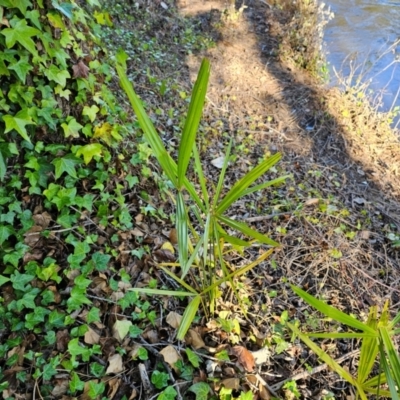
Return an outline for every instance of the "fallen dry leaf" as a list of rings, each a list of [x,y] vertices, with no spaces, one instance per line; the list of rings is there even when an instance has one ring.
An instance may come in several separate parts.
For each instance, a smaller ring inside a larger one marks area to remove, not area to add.
[[[169,261],[173,262],[177,259],[176,258],[169,250],[156,250],[154,253],[155,256],[161,261]]]
[[[169,234],[169,238],[170,242],[174,245],[177,244],[178,240],[177,239],[177,232],[175,228],[171,229],[171,230]]]
[[[363,240],[367,240],[370,239],[371,233],[370,231],[365,230],[358,232],[358,234],[359,238]]]
[[[40,233],[41,231],[42,233],[43,229],[40,225],[36,225],[31,228],[25,233],[24,234],[24,243],[31,247],[32,247],[37,244],[41,237]]]
[[[145,331],[142,336],[143,336],[143,338],[152,344],[158,343],[159,341],[159,339],[158,334],[156,330],[148,330],[150,331]]]
[[[310,198],[312,199],[308,199],[304,204],[304,206],[308,207],[311,206],[318,205],[320,200],[319,198]]]
[[[231,350],[231,354],[235,355],[238,359],[238,362],[244,367],[247,372],[251,372],[254,370],[255,366],[255,361],[252,353],[244,347],[242,346],[234,346]]]
[[[175,250],[173,246],[170,242],[166,241],[168,242],[163,243],[163,245],[161,247],[162,250],[166,250],[172,253],[173,255],[175,252]]]
[[[84,342],[88,344],[98,344],[100,339],[100,335],[95,331],[91,328],[89,327],[87,332],[85,333],[84,338]]]
[[[121,291],[114,291],[116,292],[112,292],[110,298],[112,301],[116,303],[126,295]]]
[[[57,350],[61,352],[65,352],[68,346],[68,344],[70,340],[69,332],[66,328],[65,330],[58,331],[56,334],[56,340],[57,338],[56,344]]]
[[[108,361],[109,363],[109,365],[106,371],[106,374],[116,374],[121,372],[124,370],[123,366],[123,362],[122,358],[120,354],[117,353],[109,357]]]
[[[364,198],[360,197],[355,197],[357,198],[353,198],[353,202],[359,205],[361,205],[365,204],[366,200]]]
[[[133,345],[131,351],[129,353],[129,357],[134,360],[136,359],[138,355],[139,349],[144,348],[139,344],[137,343]]]
[[[144,234],[140,229],[136,228],[134,228],[131,232],[131,234],[137,237],[141,237],[145,235]]]
[[[55,381],[57,382],[55,385],[51,393],[54,397],[59,397],[66,393],[69,389],[69,380],[67,379],[59,379]]]
[[[221,383],[225,388],[234,390],[238,390],[240,386],[240,379],[238,378],[229,378],[221,380]]]
[[[86,78],[88,77],[89,69],[84,63],[81,59],[78,63],[72,66],[73,72],[73,77],[76,78]]]
[[[189,330],[185,337],[185,340],[187,344],[192,346],[195,350],[206,347],[205,346],[205,343],[198,332],[197,331],[193,329],[189,329]]]
[[[24,264],[28,263],[30,261],[40,261],[43,257],[43,252],[40,250],[35,249],[30,252],[25,253],[24,257],[23,255],[23,260]]]
[[[218,362],[211,360],[207,360],[206,363],[206,369],[208,377],[212,378],[213,377],[215,372],[220,372],[220,369],[219,362]]]
[[[108,387],[107,398],[109,399],[113,399],[119,388],[121,384],[121,379],[116,377],[114,378],[109,380],[108,383]]]
[[[261,399],[264,400],[269,400],[273,397],[271,395],[264,385],[260,382],[259,387],[259,391],[258,393]]]
[[[129,289],[132,288],[132,284],[128,282],[120,281],[118,283],[118,289],[119,289],[124,292],[125,292]]]
[[[211,163],[213,166],[219,169],[222,169],[224,163],[225,157],[221,156],[217,158],[212,160]]]
[[[171,311],[166,318],[166,321],[172,328],[177,329],[179,328],[182,318],[183,317],[179,314],[173,311]]]
[[[44,229],[46,229],[49,225],[52,220],[52,218],[49,213],[45,212],[42,212],[44,213],[33,215],[32,218],[36,224],[37,225],[41,226]]]
[[[253,355],[255,363],[258,366],[268,363],[270,358],[271,353],[270,352],[267,347],[263,347],[257,351],[250,353]]]
[[[9,21],[5,18],[2,18],[0,22],[0,25],[4,25],[8,27],[9,29],[10,27]]]
[[[177,369],[175,365],[176,362],[181,359],[180,355],[174,347],[170,345],[167,346],[159,352],[163,357],[165,362],[169,365],[175,370],[177,371]]]

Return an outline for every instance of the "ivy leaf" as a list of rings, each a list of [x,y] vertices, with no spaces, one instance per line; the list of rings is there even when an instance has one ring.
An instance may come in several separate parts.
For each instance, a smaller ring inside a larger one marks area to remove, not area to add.
[[[4,62],[4,61],[0,56],[0,75],[2,75],[9,76],[10,74],[9,70],[8,69],[8,68]]]
[[[158,371],[159,370],[154,370],[151,377],[151,381],[157,389],[161,389],[167,386],[168,384],[169,376],[167,373]]]
[[[132,322],[127,320],[116,320],[112,328],[113,333],[113,337],[120,341],[121,342],[126,336],[129,332],[131,325],[132,327]]]
[[[88,313],[86,317],[86,321],[88,325],[89,324],[95,322],[99,322],[100,320],[100,309],[95,307],[92,307]]]
[[[15,116],[7,115],[3,116],[3,121],[5,122],[6,126],[4,133],[7,133],[14,129],[19,133],[24,140],[31,142],[26,130],[25,126],[29,124],[35,125],[28,113],[28,109],[26,108],[19,111]]]
[[[51,81],[58,83],[63,89],[66,85],[66,79],[71,77],[71,76],[67,70],[61,70],[53,64],[50,67],[44,71],[45,76]]]
[[[0,275],[0,286],[1,286],[6,283],[10,281],[10,279],[4,276]]]
[[[107,145],[111,146],[112,132],[113,128],[112,125],[107,122],[106,122],[100,126],[96,126],[93,138],[98,138],[104,141]]]
[[[54,108],[50,107],[45,107],[41,109],[36,109],[37,115],[45,120],[48,125],[51,129],[56,130],[57,126],[57,119],[53,118]]]
[[[80,356],[81,355],[83,360],[88,360],[90,356],[90,350],[79,343],[79,338],[75,338],[75,339],[70,340],[68,344],[68,351],[72,357]]]
[[[98,138],[102,140],[107,143],[107,145],[111,146],[112,142],[112,138],[113,139],[118,142],[122,140],[122,136],[118,133],[118,125],[113,126],[107,122],[106,122],[100,126],[95,127],[95,132],[93,136],[93,138]]]
[[[28,7],[32,7],[32,3],[28,0],[5,0],[0,2],[0,5],[12,8],[18,8],[21,12],[24,16]]]
[[[103,147],[100,143],[93,143],[81,147],[76,153],[77,156],[83,156],[85,164],[89,164],[89,163],[95,155],[96,156],[101,156]]]
[[[208,395],[210,391],[210,387],[207,383],[203,382],[199,382],[195,384],[191,386],[190,386],[188,390],[196,394],[196,400],[206,400],[208,399]]]
[[[100,12],[94,11],[94,16],[96,20],[96,22],[100,25],[106,25],[110,27],[114,26],[113,25],[109,13],[105,12]]]
[[[199,362],[200,360],[196,353],[195,353],[190,349],[188,348],[185,350],[189,361],[195,368],[199,368]]]
[[[25,17],[29,19],[37,28],[41,30],[42,28],[40,21],[40,14],[38,10],[32,10],[25,13],[24,12]],[[23,3],[18,0],[18,3]]]
[[[75,118],[71,118],[68,120],[68,124],[64,123],[61,125],[64,131],[65,138],[71,137],[76,138],[80,137],[79,136],[79,130],[83,128],[83,126],[77,122]]]
[[[77,373],[76,372],[72,372],[72,378],[69,383],[69,387],[71,392],[74,393],[77,391],[79,391],[83,390],[84,386],[84,382],[80,380],[80,379]]]
[[[57,85],[53,91],[61,97],[63,97],[67,100],[69,100],[69,96],[73,93],[68,89],[63,90],[61,86],[59,85]]]
[[[93,380],[91,381],[89,381],[88,388],[89,388],[88,392],[89,398],[94,399],[98,398],[104,391],[105,389],[105,383],[101,381],[98,384],[97,381]]]
[[[65,16],[69,19],[71,20],[73,15],[72,13],[73,5],[68,3],[63,3],[59,4],[57,1],[53,0],[52,2],[52,6],[59,11]]]
[[[95,105],[90,106],[92,107],[85,106],[82,112],[82,115],[87,115],[92,123],[94,121],[99,110],[99,109],[100,108]]]
[[[23,55],[17,63],[14,63],[10,66],[8,68],[15,71],[19,79],[25,84],[26,80],[26,76],[29,71],[33,69],[33,68],[28,61],[28,57]]]
[[[98,0],[87,0],[87,2],[88,2],[90,6],[96,6],[101,7],[101,6]]]
[[[57,179],[65,172],[70,176],[76,179],[77,177],[75,169],[75,165],[79,164],[81,161],[74,156],[72,155],[66,155],[66,156],[58,158],[52,161],[52,162],[55,167],[55,178]]]
[[[92,303],[87,297],[86,293],[86,289],[77,287],[76,286],[71,290],[71,294],[70,297],[67,301],[67,309],[68,313],[69,313],[78,309],[83,305],[85,304],[87,305],[91,305]]]
[[[110,255],[101,253],[102,252],[95,252],[92,256],[92,260],[95,266],[96,270],[101,272],[106,270],[108,265],[109,260],[110,262],[111,257]]]
[[[6,38],[6,45],[8,49],[12,48],[15,44],[17,42],[25,48],[32,54],[38,57],[38,53],[36,49],[35,44],[31,38],[32,37],[40,34],[41,33],[38,29],[28,26],[26,20],[22,19],[17,22],[12,28],[4,28],[1,32]],[[15,3],[20,3],[19,0],[16,0]],[[24,3],[24,0],[20,1]]]
[[[251,390],[250,390],[246,392],[241,392],[239,399],[242,400],[253,400],[253,394]]]
[[[54,28],[63,30],[64,31],[66,29],[64,24],[62,20],[62,18],[60,14],[55,12],[49,12],[47,15],[48,20],[49,22]]]
[[[164,391],[160,393],[160,394],[157,398],[157,400],[174,400],[176,397],[177,393],[175,389],[172,386],[168,386]]]

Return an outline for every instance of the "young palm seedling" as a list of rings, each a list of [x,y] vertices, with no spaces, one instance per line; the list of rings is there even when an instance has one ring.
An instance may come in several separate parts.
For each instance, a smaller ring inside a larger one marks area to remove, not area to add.
[[[205,100],[211,65],[207,59],[203,60],[192,94],[188,112],[180,140],[177,161],[175,161],[167,151],[127,77],[123,66],[125,58],[120,56],[117,69],[121,85],[128,97],[144,134],[165,174],[177,190],[176,197],[176,223],[179,257],[179,264],[161,264],[163,271],[177,281],[187,291],[172,291],[140,288],[134,290],[150,294],[188,296],[193,297],[184,313],[177,335],[178,339],[183,339],[194,318],[201,303],[209,305],[210,312],[214,311],[215,301],[218,295],[218,286],[228,281],[233,291],[237,294],[233,278],[238,276],[253,268],[269,256],[278,243],[266,236],[254,230],[244,223],[236,221],[225,214],[229,207],[236,201],[242,197],[270,186],[282,183],[288,177],[285,176],[256,185],[252,184],[280,160],[280,154],[276,154],[262,162],[233,185],[227,193],[223,194],[223,188],[232,142],[229,144],[219,179],[213,196],[210,196],[197,148],[195,142]],[[250,246],[254,240],[269,247],[257,260],[233,272],[226,260],[226,246]],[[187,170],[191,160],[201,188],[198,192],[188,177]],[[253,241],[247,241],[228,235],[226,227],[237,231]],[[180,277],[167,268],[172,265],[178,265],[181,269]],[[185,279],[190,271],[195,279],[190,280],[191,284]],[[189,215],[194,216],[196,222],[192,224]],[[218,278],[219,271],[222,271],[222,277]]]
[[[319,300],[297,287],[292,286],[292,290],[310,305],[334,321],[348,326],[361,332],[331,333],[320,333],[304,334],[293,324],[287,323],[288,327],[325,363],[340,376],[356,388],[358,396],[361,400],[366,400],[368,395],[372,395],[377,398],[384,397],[399,399],[400,377],[400,359],[392,339],[400,330],[394,328],[400,322],[400,313],[390,322],[389,317],[388,302],[386,302],[379,318],[376,306],[371,307],[367,321],[363,322]],[[319,338],[344,339],[361,339],[361,346],[357,373],[354,377],[349,371],[342,367],[316,344],[310,337]],[[372,370],[377,360],[379,354],[379,365],[381,373],[371,377]],[[389,390],[386,389],[383,385],[387,386]]]

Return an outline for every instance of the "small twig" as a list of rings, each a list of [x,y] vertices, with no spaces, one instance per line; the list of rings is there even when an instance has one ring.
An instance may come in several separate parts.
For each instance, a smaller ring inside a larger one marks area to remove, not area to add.
[[[259,373],[256,373],[255,375],[258,380],[267,388],[270,394],[277,398],[279,398],[278,394],[275,391],[272,387],[268,385],[266,381],[261,377]]]
[[[37,399],[36,398],[35,394],[37,390],[37,392],[41,400],[44,400],[41,394],[38,384],[38,380],[36,378],[35,382],[33,394],[33,399]]]
[[[286,215],[292,214],[292,212],[284,212],[280,213],[266,215],[253,217],[245,218],[246,221],[251,222],[257,222],[265,220],[273,219],[274,217]]]
[[[193,351],[195,354],[203,358],[209,359],[209,360],[217,362],[218,362],[222,361],[215,357],[209,356],[197,351]],[[224,364],[235,366],[237,365],[237,363],[229,361],[224,361]]]
[[[154,388],[150,381],[145,364],[141,363],[139,363],[138,367],[142,385],[141,385],[147,395],[152,394],[150,393],[154,392]]]
[[[270,8],[272,8],[272,6],[264,0],[259,0],[259,1]]]
[[[390,291],[400,293],[400,290],[398,289],[393,288],[379,281],[372,277],[367,273],[358,267],[357,267],[355,263],[354,263],[350,266],[360,272],[369,279],[371,280],[377,284],[382,286],[390,290]]]
[[[71,206],[70,208],[81,215],[81,217],[83,216],[88,221],[95,226],[101,232],[107,237],[109,237],[109,234],[98,226],[90,217],[82,213],[78,210],[75,208]]]
[[[114,304],[117,304],[117,302],[106,298],[96,296],[88,294],[86,294],[86,297],[92,298],[97,300],[106,302]]]
[[[171,369],[169,365],[165,361],[163,356],[159,353],[157,349],[156,349],[150,344],[140,336],[139,335],[139,339],[143,346],[151,352],[156,358],[160,359],[168,373],[172,382],[175,384],[175,382],[176,382]],[[183,400],[179,390],[179,387],[176,387],[177,391],[177,399],[179,400]]]
[[[291,381],[295,381],[309,377],[326,369],[329,368],[329,365],[325,363],[312,369],[311,371],[304,371],[300,373],[288,378],[273,385],[272,385],[271,389],[274,391],[279,390],[286,382]],[[339,364],[340,363],[348,359],[349,358],[354,356],[360,352],[361,351],[357,349],[335,360],[335,362]]]

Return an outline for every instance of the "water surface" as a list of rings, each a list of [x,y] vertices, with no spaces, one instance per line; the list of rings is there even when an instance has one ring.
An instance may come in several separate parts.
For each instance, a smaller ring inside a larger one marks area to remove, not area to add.
[[[335,15],[334,19],[329,22],[325,29],[324,39],[326,44],[327,59],[330,64],[331,80],[333,84],[338,83],[333,72],[333,66],[337,70],[341,70],[343,76],[348,76],[355,67],[359,66],[357,71],[363,73],[365,80],[372,80],[371,87],[375,92],[383,91],[383,106],[385,110],[389,110],[393,103],[400,106],[400,94],[396,101],[396,95],[400,85],[400,64],[396,61],[400,56],[400,46],[392,46],[400,37],[400,0],[326,0],[325,4],[331,8]]]

